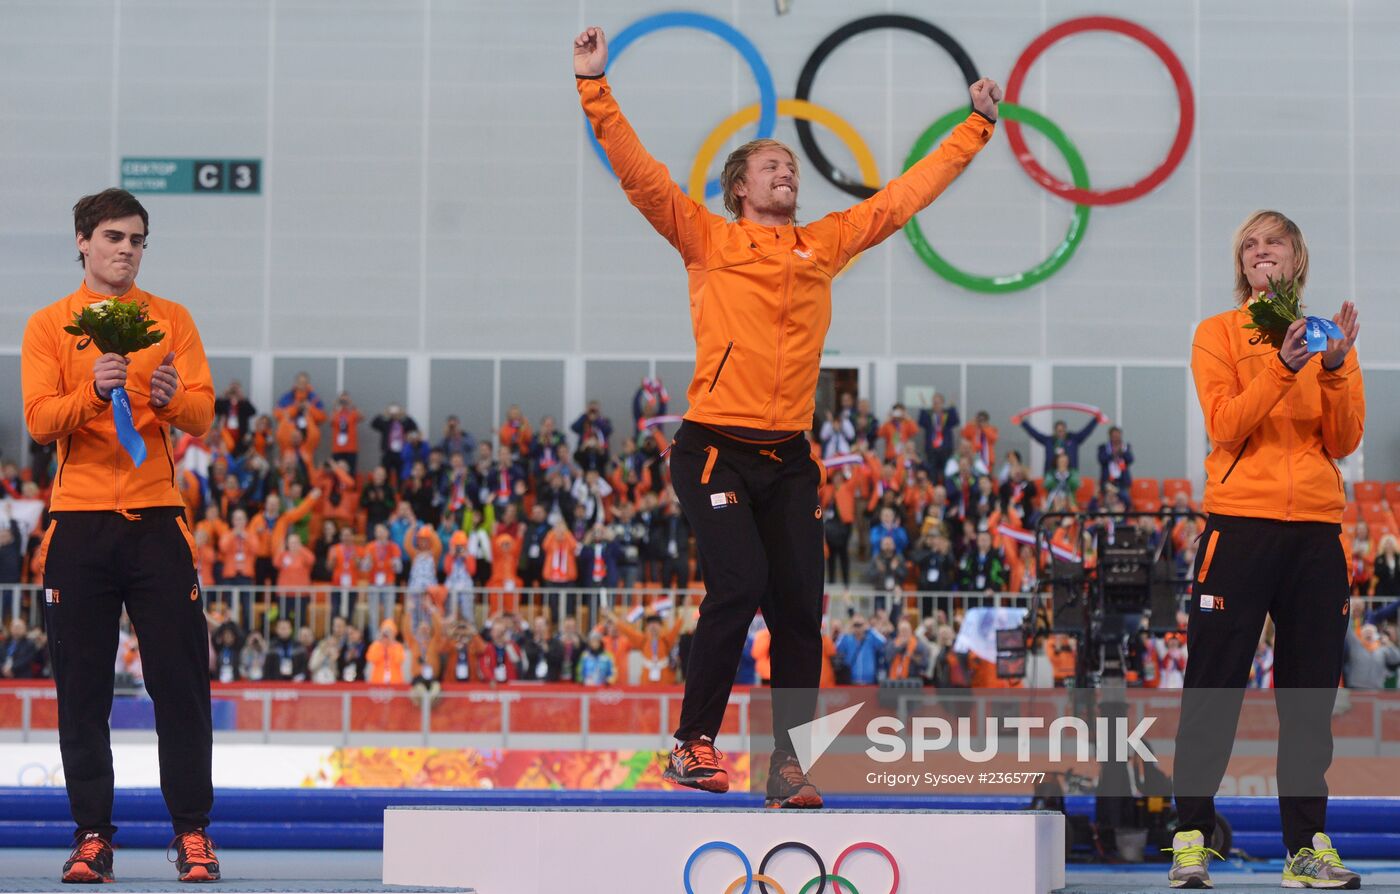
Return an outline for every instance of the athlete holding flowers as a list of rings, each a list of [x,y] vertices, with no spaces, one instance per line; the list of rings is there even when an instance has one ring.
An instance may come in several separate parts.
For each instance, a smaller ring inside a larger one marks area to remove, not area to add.
[[[573,48],[577,87],[585,114],[629,200],[679,252],[688,272],[696,361],[686,412],[671,455],[672,484],[697,541],[707,589],[691,650],[684,701],[666,776],[680,784],[718,793],[729,788],[715,745],[750,622],[761,607],[771,634],[772,686],[792,693],[775,698],[775,748],[768,774],[768,806],[816,809],[823,801],[796,758],[788,730],[813,717],[822,664],[823,526],[818,490],[824,475],[802,434],[811,426],[822,349],[831,318],[831,281],[855,255],[887,238],[941,194],[992,137],[1002,88],[987,78],[971,85],[972,110],[937,149],[861,204],[801,226],[796,223],[799,176],[795,153],[777,140],[753,140],[730,153],[720,178],[731,223],[685,195],[663,166],[648,154],[619,109],[605,74],[609,52],[602,30],[592,26],[577,36]]]
[[[1206,461],[1205,512],[1209,515],[1193,569],[1185,685],[1175,761],[1176,798],[1180,819],[1168,883],[1177,888],[1210,888],[1206,845],[1215,827],[1214,796],[1227,766],[1244,688],[1267,613],[1275,624],[1274,673],[1279,719],[1278,777],[1283,835],[1288,854],[1282,885],[1292,888],[1357,888],[1360,876],[1345,868],[1324,831],[1327,802],[1326,771],[1332,759],[1331,710],[1342,671],[1349,601],[1347,558],[1340,538],[1345,495],[1336,461],[1355,451],[1364,431],[1365,407],[1362,373],[1353,347],[1360,330],[1355,306],[1346,301],[1333,321],[1340,336],[1310,348],[1303,316],[1276,332],[1249,305],[1281,283],[1288,294],[1300,296],[1308,278],[1308,248],[1297,225],[1279,212],[1259,211],[1242,223],[1234,240],[1235,308],[1202,321],[1192,344],[1192,372],[1213,449]]]
[[[173,820],[177,870],[181,881],[218,880],[220,867],[205,831],[212,802],[212,736],[207,626],[195,569],[193,537],[185,526],[170,444],[171,427],[198,437],[206,434],[213,420],[214,392],[202,340],[187,309],[135,286],[148,234],[148,213],[130,192],[111,189],[81,199],[74,208],[76,242],[85,276],[77,291],[35,313],[28,322],[22,346],[22,388],[28,432],[41,444],[58,442],[58,469],[51,498],[51,523],[41,548],[49,646],[57,693],[60,747],[71,811],[77,826],[73,851],[63,869],[63,882],[111,882],[114,780],[109,725],[120,618],[124,607],[140,640],[145,687],[155,707],[162,793]]]

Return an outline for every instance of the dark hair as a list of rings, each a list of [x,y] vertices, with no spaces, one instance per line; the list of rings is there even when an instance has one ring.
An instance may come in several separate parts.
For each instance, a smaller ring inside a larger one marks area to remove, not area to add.
[[[131,192],[117,188],[110,188],[98,193],[82,197],[73,207],[75,234],[90,240],[97,226],[104,220],[112,220],[137,215],[141,217],[147,237],[149,233],[149,218],[146,210]],[[84,264],[84,257],[80,252],[77,259],[80,264]]]

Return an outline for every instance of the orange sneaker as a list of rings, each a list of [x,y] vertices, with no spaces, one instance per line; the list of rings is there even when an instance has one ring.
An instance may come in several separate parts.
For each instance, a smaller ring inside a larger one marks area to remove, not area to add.
[[[670,752],[668,765],[663,777],[681,785],[714,793],[726,793],[729,788],[728,774],[718,763],[724,757],[708,739],[695,739],[679,744]]]
[[[202,829],[176,835],[167,850],[174,849],[175,857],[170,860],[176,864],[179,882],[207,882],[220,880],[220,868],[215,853],[215,845]]]
[[[780,751],[774,753],[769,773],[765,806],[769,808],[794,809],[820,809],[823,805],[822,796],[812,783],[794,756]]]
[[[73,850],[63,868],[62,883],[101,883],[114,881],[113,868],[113,851],[109,841],[96,832],[88,832],[76,840]]]

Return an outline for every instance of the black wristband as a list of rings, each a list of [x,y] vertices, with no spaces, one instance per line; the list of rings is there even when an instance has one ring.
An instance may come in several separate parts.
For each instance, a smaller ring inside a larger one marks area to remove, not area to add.
[[[111,400],[109,396],[105,397],[101,394],[99,389],[94,379],[93,388],[94,392],[101,401],[108,402]]]
[[[973,108],[972,112],[982,118],[989,123],[995,125],[998,119],[990,118],[975,108]]]
[[[1330,372],[1334,372],[1339,370],[1346,364],[1346,356],[1344,355],[1341,362],[1337,366],[1333,367],[1326,364],[1325,359],[1322,363],[1323,369]]]
[[[1300,373],[1301,367],[1296,369],[1290,366],[1283,357],[1281,350],[1278,353],[1279,360],[1291,373],[1295,374]]]
[[[596,80],[605,77],[605,73],[596,75],[582,75],[576,73],[576,80]]]

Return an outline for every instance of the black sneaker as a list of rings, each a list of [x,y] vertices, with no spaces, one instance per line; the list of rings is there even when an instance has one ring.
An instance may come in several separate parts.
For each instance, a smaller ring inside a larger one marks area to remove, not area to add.
[[[114,881],[113,868],[113,852],[110,842],[97,832],[88,832],[75,840],[74,848],[63,868],[62,883],[101,883]]]
[[[173,849],[176,857],[170,860],[176,864],[179,882],[207,882],[220,880],[220,868],[215,853],[215,845],[202,829],[176,835],[167,851]]]
[[[667,779],[681,785],[714,793],[726,793],[730,787],[727,773],[718,763],[723,756],[708,739],[694,739],[678,745],[670,752],[668,765],[663,775]]]
[[[802,770],[799,762],[793,755],[778,751],[773,754],[768,777],[765,807],[777,809],[820,809],[823,805],[822,796]]]

